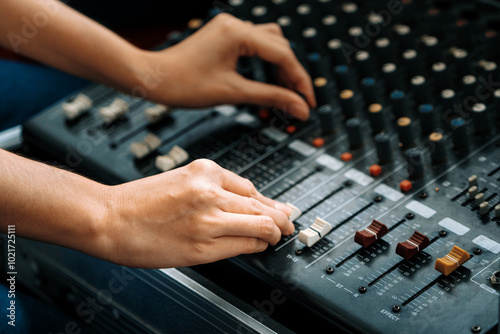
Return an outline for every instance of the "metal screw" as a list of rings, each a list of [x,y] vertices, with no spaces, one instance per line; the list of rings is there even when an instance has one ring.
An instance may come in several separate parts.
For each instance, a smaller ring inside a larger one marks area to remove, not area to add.
[[[327,275],[328,274],[332,274],[334,272],[334,268],[332,267],[327,267],[326,270]]]
[[[447,235],[447,231],[443,230],[440,230],[439,232],[439,236],[442,237],[446,236]]]
[[[368,289],[364,286],[360,286],[358,290],[361,294],[365,293],[367,290]]]
[[[414,214],[410,212],[411,213],[407,213],[406,215],[406,218],[410,220],[414,218],[416,216]]]
[[[344,182],[344,185],[348,187],[352,185],[353,184],[351,180],[348,180]]]
[[[479,333],[481,331],[481,327],[478,325],[474,325],[476,326],[472,326],[471,331],[474,333]]]
[[[383,199],[383,197],[379,195],[378,195],[374,197],[374,201],[377,202],[381,202]]]
[[[419,194],[419,198],[423,199],[427,197],[427,193],[426,192],[422,192]]]
[[[319,172],[324,170],[324,167],[320,165],[319,165],[315,167],[315,170]]]
[[[473,249],[473,251],[475,255],[480,255],[482,253],[482,249],[477,247]]]
[[[490,277],[490,281],[493,286],[499,286],[500,284],[500,270],[495,270]]]
[[[394,305],[392,308],[392,311],[395,313],[399,313],[401,309],[402,308],[398,305]]]
[[[296,249],[295,252],[295,254],[299,256],[300,255],[301,255],[303,251],[301,250],[303,249]]]

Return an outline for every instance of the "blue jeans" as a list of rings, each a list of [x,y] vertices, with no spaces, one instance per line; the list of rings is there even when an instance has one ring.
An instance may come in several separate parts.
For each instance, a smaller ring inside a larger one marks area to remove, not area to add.
[[[0,59],[0,105],[0,131],[25,122],[28,118],[71,93],[89,84],[88,81],[65,73],[47,66],[9,61]]]

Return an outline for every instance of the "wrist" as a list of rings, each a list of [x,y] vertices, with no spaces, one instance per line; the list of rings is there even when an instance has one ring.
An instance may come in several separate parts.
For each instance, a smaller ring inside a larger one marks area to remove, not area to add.
[[[153,51],[139,50],[139,52],[134,56],[135,60],[130,62],[134,68],[130,70],[131,82],[127,92],[133,96],[164,103],[169,101],[169,97],[163,93],[170,91],[165,86],[169,83],[167,79],[171,74],[169,70],[173,67],[170,64],[168,53],[161,51]],[[159,89],[162,93],[160,98],[157,97]]]

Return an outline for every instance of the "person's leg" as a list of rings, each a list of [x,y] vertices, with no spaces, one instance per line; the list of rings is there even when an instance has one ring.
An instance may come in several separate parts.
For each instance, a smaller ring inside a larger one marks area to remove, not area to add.
[[[31,116],[47,107],[76,90],[88,85],[88,81],[76,77],[46,66],[4,60],[0,60],[0,97],[0,131],[22,123]]]

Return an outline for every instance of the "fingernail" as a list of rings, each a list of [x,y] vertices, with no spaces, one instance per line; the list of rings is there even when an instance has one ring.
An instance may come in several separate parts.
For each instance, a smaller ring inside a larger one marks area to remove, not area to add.
[[[288,206],[280,202],[275,202],[275,208],[278,210],[282,211],[288,216],[292,213],[292,209]]]
[[[308,110],[297,104],[292,104],[290,107],[290,114],[294,115],[294,116],[303,121],[306,121],[309,117],[309,110]]]
[[[289,222],[289,226],[290,224],[289,229],[289,234],[292,234],[294,232],[295,228],[294,224],[290,221]]]

